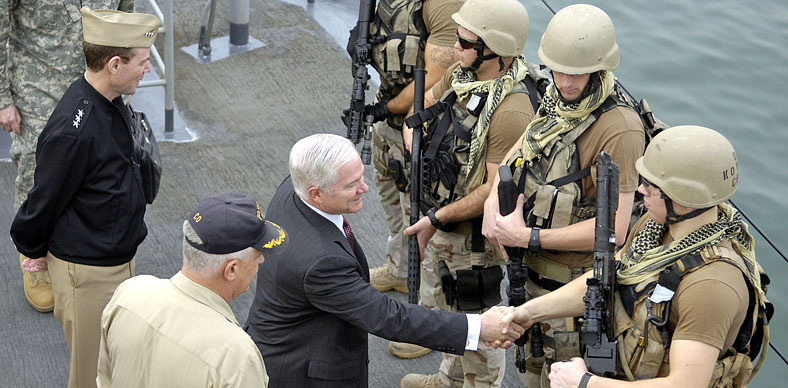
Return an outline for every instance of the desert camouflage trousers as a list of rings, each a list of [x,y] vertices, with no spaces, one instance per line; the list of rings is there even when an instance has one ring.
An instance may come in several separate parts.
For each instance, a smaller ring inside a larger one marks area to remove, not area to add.
[[[547,377],[549,370],[545,364],[545,360],[562,361],[569,360],[574,357],[581,357],[579,349],[579,326],[572,331],[567,331],[567,318],[549,320],[541,322],[544,339],[544,350],[545,356],[537,358],[531,355],[530,342],[525,344],[526,364],[526,373],[518,373],[526,388],[549,388],[550,384]],[[526,282],[525,289],[527,299],[535,298],[551,292],[531,282]]]
[[[398,161],[404,166],[404,148],[402,132],[387,125],[386,120],[374,124],[372,139],[373,143],[373,163],[375,170],[375,185],[377,189],[390,233],[387,240],[386,251],[386,266],[391,274],[397,277],[403,278],[407,277],[407,265],[408,237],[404,235],[403,231],[409,224],[410,207],[409,194],[401,192],[397,189],[388,166],[389,159],[394,159]]]
[[[492,248],[489,244],[485,244],[485,252],[473,254],[471,250],[471,236],[458,233],[445,232],[438,230],[426,246],[422,265],[420,291],[421,304],[428,308],[438,308],[442,310],[454,312],[479,313],[484,311],[462,311],[457,309],[456,305],[447,306],[439,276],[438,261],[445,260],[450,271],[456,279],[456,270],[471,269],[472,265],[483,265],[487,266],[500,265]],[[449,387],[500,387],[505,371],[505,351],[501,349],[494,349],[486,346],[480,341],[478,351],[466,351],[463,356],[452,355],[444,353],[439,372],[442,382]]]
[[[35,154],[38,138],[46,123],[48,118],[35,117],[31,115],[25,115],[20,109],[20,115],[22,116],[21,127],[22,135],[17,135],[11,132],[12,142],[10,150],[10,158],[17,168],[17,176],[15,180],[15,188],[14,211],[18,210],[21,205],[27,198],[28,193],[33,186],[36,161],[36,156]]]

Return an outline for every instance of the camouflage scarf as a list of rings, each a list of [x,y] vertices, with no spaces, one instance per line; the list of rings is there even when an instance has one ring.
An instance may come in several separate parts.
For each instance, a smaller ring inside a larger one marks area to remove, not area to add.
[[[617,280],[619,284],[629,285],[640,283],[656,275],[663,269],[685,256],[696,253],[707,247],[716,245],[725,239],[730,239],[736,251],[741,254],[748,266],[753,264],[756,269],[754,250],[754,241],[742,219],[741,214],[729,205],[725,204],[717,205],[718,217],[716,222],[707,224],[677,241],[662,246],[662,241],[664,234],[668,229],[666,225],[658,224],[653,220],[648,220],[644,228],[637,234],[627,252],[621,257],[622,267],[617,272]]]
[[[544,147],[556,138],[570,131],[582,122],[607,99],[613,89],[615,78],[611,71],[600,71],[600,86],[589,95],[580,101],[573,103],[563,103],[554,82],[550,83],[545,94],[540,108],[535,119],[528,124],[522,146],[522,160],[531,166],[533,160],[541,155]]]
[[[462,100],[474,93],[487,92],[488,96],[485,104],[473,129],[471,140],[470,153],[466,175],[466,193],[470,192],[482,184],[486,175],[486,166],[485,161],[487,150],[487,139],[490,121],[491,117],[500,103],[513,88],[516,83],[522,81],[528,74],[524,56],[516,56],[508,70],[494,79],[485,81],[476,81],[474,72],[464,70],[458,66],[453,73],[452,88],[457,94],[458,100]]]

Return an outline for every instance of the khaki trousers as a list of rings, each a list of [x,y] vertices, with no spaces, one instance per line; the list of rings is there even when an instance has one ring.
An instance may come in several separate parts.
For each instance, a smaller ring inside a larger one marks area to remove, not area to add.
[[[96,387],[97,368],[101,329],[101,314],[119,284],[134,275],[135,260],[118,266],[106,267],[77,264],[59,259],[50,253],[46,256],[51,279],[55,305],[54,316],[61,323],[70,353],[70,370],[68,388],[87,388]]]
[[[375,169],[375,183],[385,215],[390,234],[387,239],[386,254],[386,266],[391,275],[401,278],[407,278],[408,236],[404,235],[403,231],[409,224],[410,206],[409,193],[400,192],[397,188],[388,167],[388,159],[397,159],[405,167],[403,138],[401,130],[390,127],[385,120],[375,124],[373,132],[373,165]]]
[[[436,307],[445,311],[471,313],[480,313],[484,311],[460,311],[455,304],[450,306],[445,303],[445,296],[441,286],[438,262],[444,260],[455,279],[457,270],[471,269],[473,265],[481,265],[490,266],[497,265],[496,256],[490,244],[485,244],[485,253],[477,257],[484,262],[475,262],[472,251],[472,236],[458,233],[446,232],[438,230],[428,243],[424,254],[425,258],[422,264],[420,290],[421,304],[428,308]],[[442,361],[439,370],[439,376],[443,384],[452,388],[461,386],[465,388],[499,388],[504,377],[506,360],[504,349],[494,349],[485,345],[480,341],[477,351],[467,351],[461,356],[442,353]],[[425,261],[433,267],[429,270],[425,270]]]

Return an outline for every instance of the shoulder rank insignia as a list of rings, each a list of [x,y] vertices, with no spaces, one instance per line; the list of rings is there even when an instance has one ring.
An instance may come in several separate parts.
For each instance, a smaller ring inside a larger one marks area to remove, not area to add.
[[[88,99],[81,99],[78,103],[71,115],[70,120],[70,126],[73,130],[77,130],[81,129],[82,125],[86,121],[92,107],[92,105]]]

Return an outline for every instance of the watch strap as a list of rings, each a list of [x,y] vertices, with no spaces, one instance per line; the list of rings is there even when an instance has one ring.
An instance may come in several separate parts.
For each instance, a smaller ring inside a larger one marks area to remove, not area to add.
[[[589,372],[585,372],[583,376],[582,376],[578,386],[578,388],[587,388],[587,385],[590,379],[590,378],[594,375]]]
[[[437,210],[437,208],[433,207],[432,208],[428,210],[426,214],[430,221],[433,226],[439,229],[443,228],[444,224],[438,220],[435,214]]]
[[[537,227],[532,227],[528,245],[528,249],[530,253],[534,254],[538,253],[541,249],[540,238],[540,232],[541,228]]]

